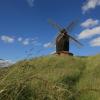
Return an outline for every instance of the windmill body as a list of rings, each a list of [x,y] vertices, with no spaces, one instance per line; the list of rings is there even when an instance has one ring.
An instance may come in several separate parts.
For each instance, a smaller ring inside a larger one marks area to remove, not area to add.
[[[62,32],[57,36],[56,41],[56,53],[61,53],[59,52],[65,51],[69,52],[69,37],[66,32]]]

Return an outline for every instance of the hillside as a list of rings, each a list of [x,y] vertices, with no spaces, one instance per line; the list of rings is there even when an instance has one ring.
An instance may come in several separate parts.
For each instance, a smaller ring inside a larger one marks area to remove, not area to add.
[[[93,56],[89,57],[82,57],[58,56],[50,55],[52,56],[41,57],[28,60],[21,61],[15,64],[10,67],[6,68],[0,68],[0,100],[100,100],[100,55]]]

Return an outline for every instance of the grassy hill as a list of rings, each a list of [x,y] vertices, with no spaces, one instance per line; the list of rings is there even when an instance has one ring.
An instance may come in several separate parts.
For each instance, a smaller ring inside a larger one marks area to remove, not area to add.
[[[100,55],[93,56],[89,57],[80,57],[62,56],[58,56],[50,55],[52,56],[41,57],[28,60],[21,61],[15,64],[8,68],[1,68],[0,71],[0,100],[100,100]]]

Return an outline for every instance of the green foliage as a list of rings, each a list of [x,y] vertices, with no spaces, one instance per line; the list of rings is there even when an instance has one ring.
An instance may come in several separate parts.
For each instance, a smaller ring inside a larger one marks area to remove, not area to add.
[[[41,57],[28,60],[21,61],[12,66],[8,68],[1,68],[0,71],[0,100],[99,100],[100,98],[100,87],[99,89],[100,83],[100,71],[99,73],[100,67],[100,55],[95,56],[91,57],[78,57],[64,56],[60,56],[50,55],[52,56]]]

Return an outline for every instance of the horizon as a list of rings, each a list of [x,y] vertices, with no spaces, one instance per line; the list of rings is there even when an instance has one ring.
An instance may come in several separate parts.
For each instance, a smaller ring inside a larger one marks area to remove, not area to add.
[[[74,28],[70,33],[70,35],[74,36],[85,46],[81,48],[78,48],[76,44],[72,42],[70,45],[70,52],[78,56],[89,56],[93,55],[100,54],[100,4],[100,0],[77,0],[77,2],[73,2],[73,0],[45,0],[1,0],[0,3],[0,59],[5,59],[10,60],[15,62],[16,61],[23,59],[29,55],[30,57],[34,57],[46,55],[51,54],[54,50],[55,52],[55,48],[49,48],[49,45],[50,47],[52,41],[54,41],[56,36],[59,31],[51,26],[47,20],[51,19],[63,27],[65,27],[72,21],[78,20]]]

